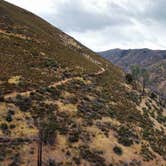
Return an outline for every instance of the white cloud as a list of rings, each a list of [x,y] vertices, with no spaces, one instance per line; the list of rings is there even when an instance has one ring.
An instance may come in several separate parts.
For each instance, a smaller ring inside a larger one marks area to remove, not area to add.
[[[166,5],[165,0],[145,0],[140,2],[140,0],[97,0],[44,0],[40,1],[30,0],[7,0],[10,2],[20,6],[37,14],[46,19],[53,24],[63,30],[67,33],[73,36],[87,46],[92,49],[96,51],[114,48],[139,48],[146,47],[154,49],[166,49],[166,34],[165,30],[166,22],[165,18],[166,16]]]
[[[59,7],[56,5],[59,5],[59,0],[44,0],[40,1],[36,0],[6,0],[9,2],[17,5],[30,11],[40,15],[45,14],[50,14],[56,12],[56,6]],[[61,3],[65,2],[63,1],[65,0],[61,0]]]

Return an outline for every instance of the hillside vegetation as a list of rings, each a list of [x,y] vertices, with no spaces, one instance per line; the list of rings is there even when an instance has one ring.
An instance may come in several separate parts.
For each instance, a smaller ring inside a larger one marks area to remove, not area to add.
[[[166,51],[164,50],[160,50],[140,49],[132,49],[126,50],[116,49],[112,49],[114,50],[110,50],[99,53],[100,54],[104,57],[112,62],[112,63],[117,65],[123,69],[127,72],[129,72],[132,65],[138,65],[142,68],[146,68],[150,75],[150,80],[148,84],[148,87],[157,92],[162,96],[164,96],[166,99]]]
[[[137,166],[156,165],[161,166],[166,164],[166,111],[157,95],[147,90],[143,97],[140,88],[126,82],[125,75],[120,69],[87,48],[74,39],[35,15],[27,11],[1,0],[0,3],[0,112],[0,165],[5,166],[33,166],[37,165],[38,153],[42,143],[43,150],[42,157],[43,165],[48,166],[75,166],[79,165],[88,166],[122,166],[126,165]]]

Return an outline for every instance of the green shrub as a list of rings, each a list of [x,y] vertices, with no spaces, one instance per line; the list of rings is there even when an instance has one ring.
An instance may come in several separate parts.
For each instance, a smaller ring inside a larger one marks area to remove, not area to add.
[[[58,67],[58,63],[53,59],[49,58],[51,59],[46,59],[43,65],[45,66],[43,67],[53,68],[57,68]]]
[[[157,94],[153,92],[150,94],[150,98],[155,99],[157,98]]]
[[[133,82],[133,78],[132,74],[128,73],[127,73],[125,77],[126,78],[126,82],[129,84],[131,84]]]
[[[2,131],[4,131],[8,130],[8,125],[6,123],[2,123],[1,126],[0,126]]]
[[[122,151],[121,147],[117,146],[116,145],[113,149],[114,152],[118,155],[122,155],[123,152]]]
[[[127,94],[129,98],[130,99],[137,104],[139,104],[141,102],[141,98],[139,94],[137,92],[133,91],[132,92],[128,92]]]
[[[42,131],[43,135],[42,133],[43,136],[42,139],[45,144],[48,144],[53,145],[55,142],[56,132],[58,128],[58,123],[57,125],[56,121],[53,121],[49,120],[48,122],[43,124]]]
[[[147,145],[144,144],[141,146],[141,150],[140,154],[141,154],[145,161],[149,161],[154,159],[156,157],[149,149]]]
[[[8,122],[11,122],[13,120],[12,115],[8,113],[6,117],[6,121]]]
[[[125,146],[130,146],[134,143],[135,142],[133,141],[138,142],[138,136],[137,136],[128,128],[124,126],[122,126],[117,130],[119,131],[117,131],[119,136],[118,137],[118,142]]]
[[[10,129],[13,129],[17,126],[15,124],[11,124],[10,127]]]
[[[78,142],[79,138],[79,132],[78,131],[74,131],[69,134],[69,138],[68,138],[71,143]]]
[[[48,161],[48,166],[56,166],[57,165],[55,161],[56,160],[50,159]]]
[[[24,112],[28,111],[30,108],[32,104],[32,102],[30,98],[19,95],[17,95],[15,101],[15,103],[18,107],[19,105],[20,110]]]
[[[88,161],[92,163],[95,163],[96,166],[99,165],[106,166],[105,161],[106,160],[97,153],[99,152],[94,151],[92,151],[88,148],[90,147],[85,146],[81,146],[80,149],[80,154],[81,158]]]

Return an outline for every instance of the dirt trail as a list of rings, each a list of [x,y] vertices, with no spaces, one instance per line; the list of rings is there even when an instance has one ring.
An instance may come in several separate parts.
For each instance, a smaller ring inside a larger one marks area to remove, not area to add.
[[[31,92],[35,92],[35,90],[29,90],[31,91],[20,92],[22,93],[18,92],[13,92],[5,95],[4,97],[5,99],[12,98],[16,97],[17,95],[28,96],[29,96]],[[58,86],[69,82],[73,80],[78,80],[82,78],[80,77],[72,77],[70,78],[69,78],[62,80],[58,82],[56,82],[48,86],[48,87],[52,87],[56,88]],[[102,69],[97,72],[93,74],[96,76],[103,74],[106,70],[102,67],[99,67]]]
[[[79,76],[75,77],[67,78],[58,82],[56,82],[48,86],[48,87],[52,87],[56,88],[57,86],[65,84],[73,80],[79,80],[83,78],[81,77],[77,77]],[[35,92],[35,90],[30,90],[32,91],[27,91],[19,93],[20,92],[13,92],[5,95],[4,97],[5,99],[12,98],[16,97],[17,95],[28,96],[29,96],[31,92]],[[19,142],[19,138],[10,138],[0,137],[0,144],[4,144],[5,143],[10,145],[11,144],[15,142]],[[34,136],[32,136],[25,138],[21,138],[22,142],[31,142],[40,140],[37,138],[39,137]],[[92,62],[97,65],[100,69],[100,70],[93,74],[96,76],[98,76],[102,74],[106,71],[106,69],[102,67],[94,61]],[[2,33],[1,30],[0,33]]]
[[[17,95],[28,96],[29,96],[31,92],[35,92],[35,90],[30,90],[32,91],[27,91],[19,93],[20,92],[13,92],[5,95],[4,97],[5,99],[12,98],[16,97]],[[82,77],[77,77],[79,76],[75,77],[67,78],[58,82],[56,82],[48,86],[48,87],[52,87],[56,88],[58,86],[69,82],[73,80],[78,80]],[[99,65],[100,64],[95,63],[95,60],[93,63],[99,66],[100,70],[93,74],[96,76],[103,74],[103,73],[107,70]]]
[[[99,75],[103,74],[106,70],[105,68],[101,67],[100,68],[101,70],[96,73],[95,74],[95,75]]]
[[[29,90],[31,91],[20,92],[22,93],[18,92],[13,92],[5,95],[4,97],[5,99],[9,98],[13,98],[17,96],[17,95],[28,96],[29,96],[31,92],[35,92],[35,90]],[[56,88],[58,86],[69,82],[73,80],[78,80],[81,78],[79,77],[72,77],[70,78],[69,78],[62,80],[58,82],[56,82],[48,86],[48,87],[52,87]]]
[[[91,57],[87,55],[86,55],[90,61],[96,65],[101,69],[95,73],[93,74],[96,76],[103,74],[106,70],[105,68],[101,67],[100,62],[99,62],[95,60]],[[30,95],[31,92],[35,92],[35,90],[30,90],[32,91],[20,92],[22,93],[17,92],[13,92],[5,95],[4,98],[6,99],[11,97],[12,98],[16,97],[18,94],[21,95],[26,96]],[[0,29],[0,33],[10,36],[12,36],[20,38],[26,40],[31,40],[31,38],[21,34],[9,33],[5,31]],[[72,78],[68,78],[52,84],[48,87],[58,87],[56,86],[61,85],[71,81],[71,80],[80,79],[80,77],[70,77]]]

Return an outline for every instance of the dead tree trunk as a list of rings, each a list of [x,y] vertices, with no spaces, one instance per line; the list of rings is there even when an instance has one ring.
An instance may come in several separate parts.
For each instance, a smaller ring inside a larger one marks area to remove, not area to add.
[[[42,166],[42,132],[40,129],[39,134],[38,147],[38,160],[37,163],[38,161],[37,166]]]

